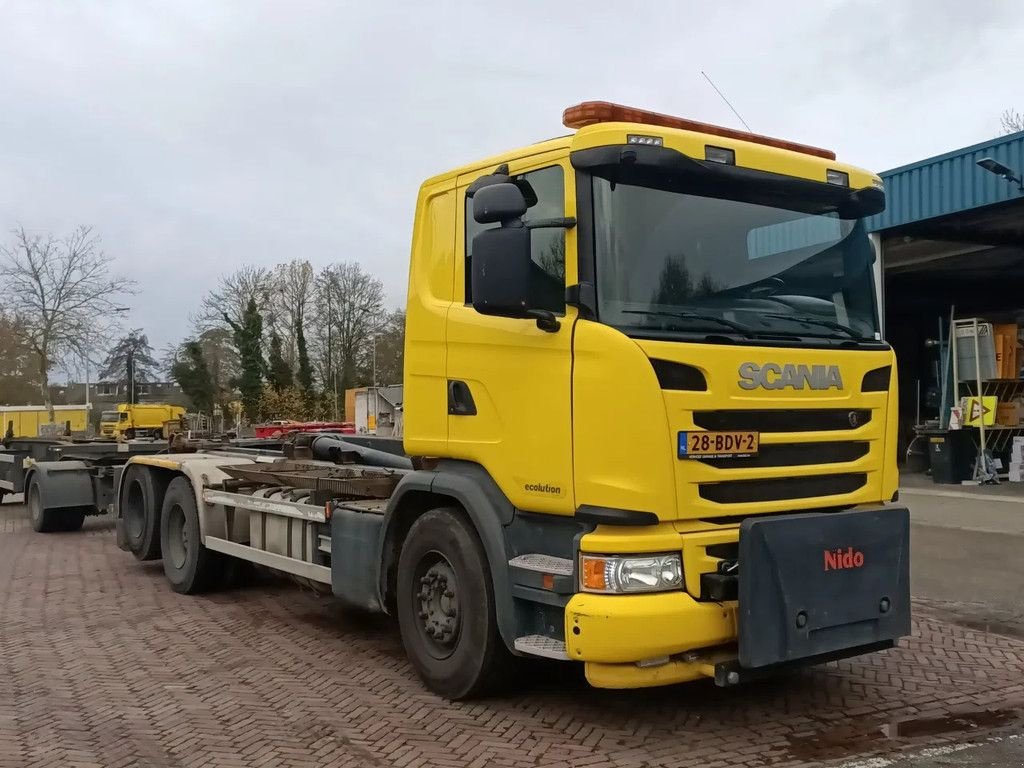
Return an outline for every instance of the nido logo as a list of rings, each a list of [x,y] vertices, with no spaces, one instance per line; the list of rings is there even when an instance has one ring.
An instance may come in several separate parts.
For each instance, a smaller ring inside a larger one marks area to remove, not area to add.
[[[829,550],[824,550],[824,571],[857,568],[864,566],[865,558],[863,553],[854,549],[853,547],[849,547],[845,550],[841,549]]]

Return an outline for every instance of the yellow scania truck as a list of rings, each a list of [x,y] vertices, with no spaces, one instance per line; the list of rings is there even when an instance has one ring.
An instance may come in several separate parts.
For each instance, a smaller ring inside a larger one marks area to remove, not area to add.
[[[119,544],[143,559],[161,556],[171,587],[186,594],[214,587],[229,558],[241,558],[322,585],[347,604],[396,614],[407,654],[428,688],[454,700],[479,695],[507,680],[521,657],[544,657],[582,665],[594,687],[631,688],[711,678],[722,686],[804,665],[885,649],[910,632],[908,511],[897,500],[895,358],[881,335],[877,255],[862,220],[884,208],[884,189],[878,176],[837,161],[829,151],[602,102],[588,102],[565,110],[570,134],[444,173],[423,183],[417,200],[409,276],[404,379],[404,443],[331,435],[308,436],[284,456],[225,450],[131,458],[119,481]]]

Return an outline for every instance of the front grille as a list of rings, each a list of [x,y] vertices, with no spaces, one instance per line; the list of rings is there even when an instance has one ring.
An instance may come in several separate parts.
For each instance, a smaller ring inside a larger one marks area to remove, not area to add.
[[[778,444],[762,444],[757,455],[746,457],[731,457],[700,459],[703,463],[720,469],[757,468],[841,463],[854,461],[868,454],[870,445],[865,441],[844,441],[840,442]]]
[[[810,476],[728,481],[716,483],[703,483],[699,485],[699,495],[706,500],[723,504],[751,503],[810,498],[851,493],[866,485],[867,477],[866,473],[844,473]]]
[[[814,431],[836,431],[856,429],[871,421],[871,409],[794,409],[790,410],[728,410],[696,411],[693,415],[695,425],[706,430],[730,431],[747,430],[769,433],[780,433]]]

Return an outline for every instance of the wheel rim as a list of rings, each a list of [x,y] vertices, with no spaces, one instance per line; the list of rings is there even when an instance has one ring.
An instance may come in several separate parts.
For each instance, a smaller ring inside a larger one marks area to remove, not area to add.
[[[413,603],[417,610],[416,627],[425,647],[433,658],[440,660],[448,658],[456,649],[461,631],[461,616],[458,582],[454,568],[445,556],[432,550],[422,558],[416,569],[416,577],[413,582]]]
[[[42,518],[42,513],[40,493],[38,487],[34,486],[30,489],[29,500],[29,505],[30,517],[34,522],[38,522]]]
[[[136,541],[141,539],[144,532],[145,516],[144,512],[145,500],[140,481],[136,480],[129,484],[124,508],[127,533],[130,540]]]
[[[169,536],[167,557],[169,555],[172,565],[177,569],[184,568],[190,546],[189,535],[186,524],[184,511],[182,507],[176,504],[169,510],[167,523]]]

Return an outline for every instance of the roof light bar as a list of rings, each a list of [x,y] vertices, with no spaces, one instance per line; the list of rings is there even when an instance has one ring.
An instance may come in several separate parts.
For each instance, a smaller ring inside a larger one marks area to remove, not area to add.
[[[745,141],[806,154],[830,160],[836,160],[834,152],[819,148],[677,117],[602,101],[589,101],[567,108],[563,113],[563,124],[569,129],[578,129],[591,125],[607,122],[622,122],[635,123],[687,130]]]

